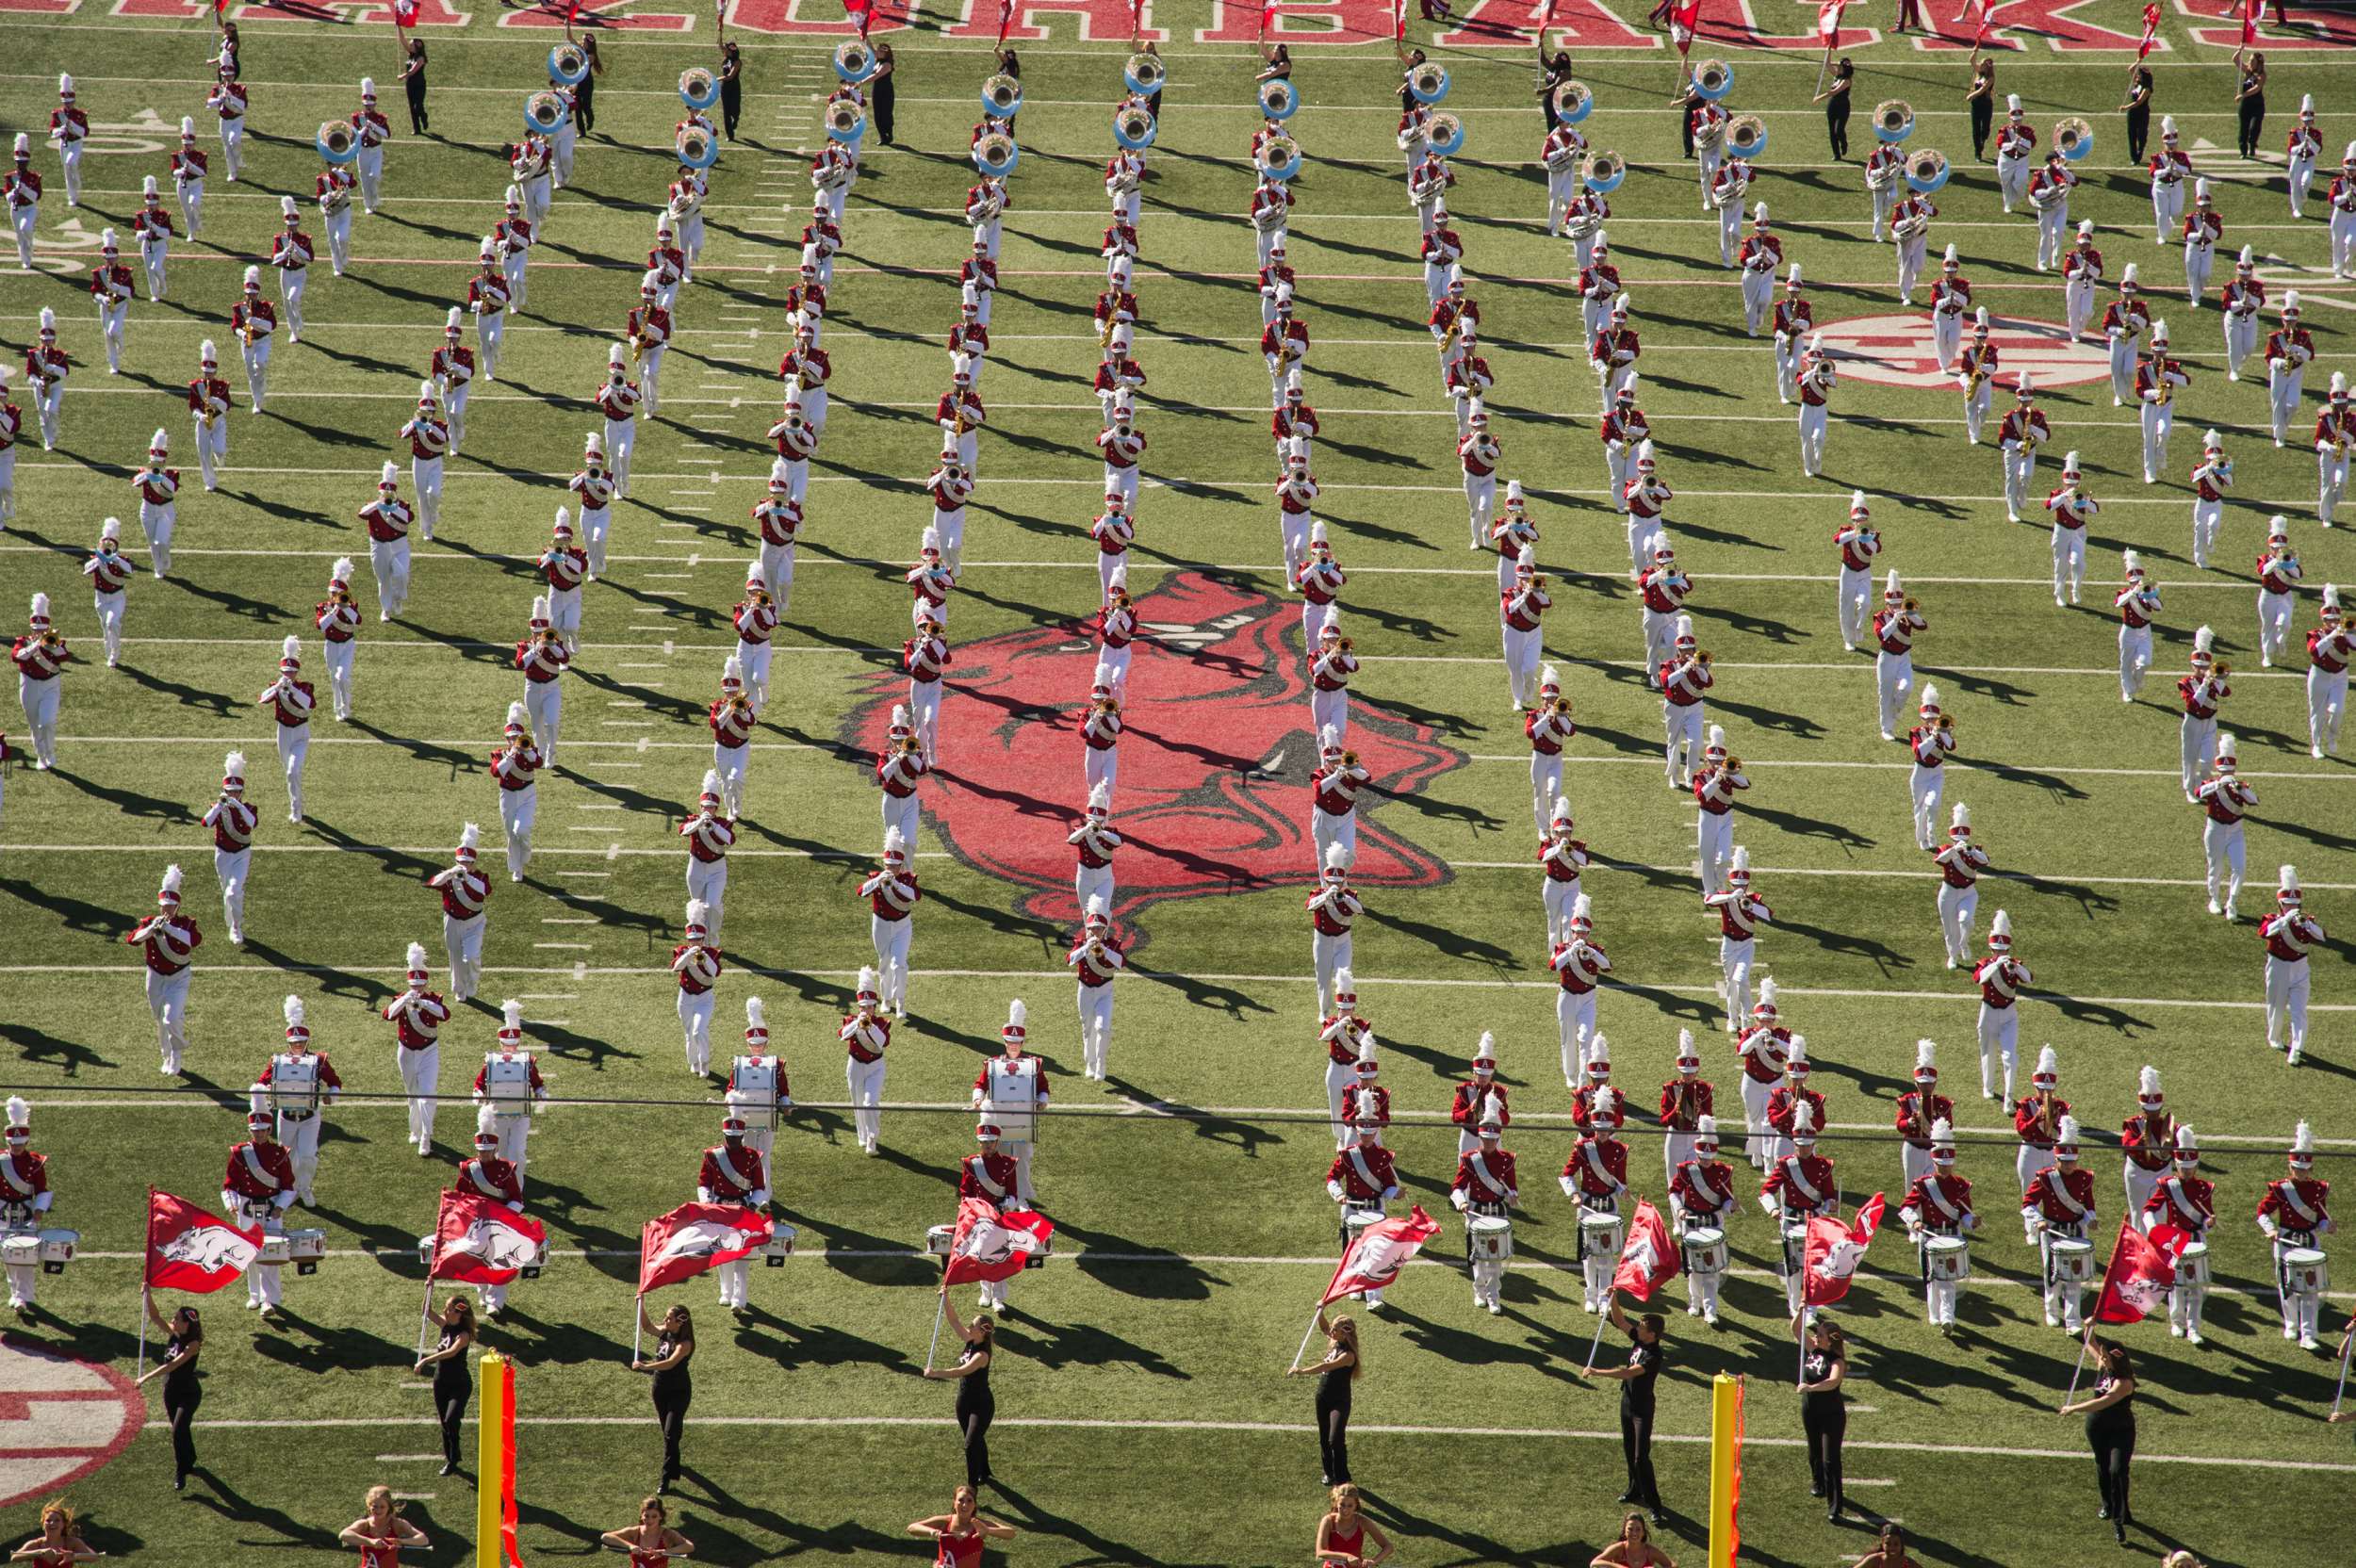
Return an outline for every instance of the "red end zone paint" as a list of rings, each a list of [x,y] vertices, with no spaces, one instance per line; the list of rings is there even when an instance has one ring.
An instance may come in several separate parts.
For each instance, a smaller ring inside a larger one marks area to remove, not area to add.
[[[10,1339],[0,1339],[0,1509],[54,1493],[115,1461],[139,1432],[147,1419],[146,1402],[130,1379],[111,1368]]]
[[[1154,903],[1316,882],[1307,778],[1316,760],[1298,608],[1245,584],[1187,571],[1135,600],[1141,633],[1133,649],[1112,821],[1128,841],[1114,858],[1118,920]],[[960,862],[1028,890],[1018,906],[1027,917],[1076,923],[1074,853],[1065,839],[1082,818],[1086,798],[1078,727],[1096,659],[1092,639],[1066,625],[954,645],[937,742],[944,774],[920,788],[928,825]],[[1432,887],[1450,879],[1447,864],[1386,830],[1370,812],[1386,793],[1413,792],[1468,759],[1437,742],[1432,729],[1353,702],[1349,743],[1374,783],[1362,798],[1353,884],[1368,887]],[[871,759],[884,743],[892,705],[906,700],[906,679],[878,673],[868,684],[872,698],[846,720],[842,738]]]
[[[1928,312],[1853,318],[1827,323],[1821,329],[1825,348],[1835,355],[1842,381],[1910,388],[1957,390],[1952,370],[1939,364]],[[2011,388],[2023,369],[2031,372],[2037,388],[2045,389],[2102,381],[2108,377],[2107,349],[2091,341],[2070,342],[2063,323],[1991,315],[1990,339],[2000,353],[1996,384]],[[1967,324],[1961,341],[1971,341],[1971,329]]]

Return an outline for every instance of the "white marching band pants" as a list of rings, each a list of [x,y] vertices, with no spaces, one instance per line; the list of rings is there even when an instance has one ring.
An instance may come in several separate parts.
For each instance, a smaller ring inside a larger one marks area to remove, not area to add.
[[[437,1102],[435,1097],[438,1086],[438,1045],[414,1049],[396,1045],[397,1063],[407,1099],[408,1126],[407,1140],[422,1151],[430,1149]]]
[[[1952,885],[1942,876],[1938,893],[1938,911],[1949,968],[1964,967],[1970,963],[1978,896],[1977,883],[1960,888]]]
[[[450,976],[450,1001],[456,1003],[471,1000],[479,985],[483,941],[487,916],[481,912],[462,919],[446,913],[443,918],[443,932]]]
[[[863,1062],[846,1054],[845,1070],[848,1097],[853,1104],[856,1135],[860,1146],[871,1152],[877,1147],[880,1130],[880,1106],[886,1076],[886,1061],[880,1057],[873,1062]]]
[[[1984,1000],[1978,1012],[1977,1028],[1980,1054],[1980,1070],[1983,1098],[1994,1098],[1993,1069],[2001,1055],[2004,1103],[2011,1105],[2018,1063],[2018,1004],[2002,1008],[1990,1007]]]
[[[1755,961],[1755,938],[1735,938],[1722,935],[1719,946],[1719,956],[1727,1017],[1727,1031],[1732,1034],[1741,1028],[1741,1021],[1748,1015],[1751,1004],[1751,972]]]
[[[191,970],[186,968],[168,977],[150,968],[144,977],[146,997],[156,1025],[158,1046],[164,1072],[178,1074],[187,1044],[187,1005]]]
[[[1082,1037],[1085,1074],[1102,1082],[1107,1074],[1107,1062],[1113,1021],[1113,988],[1109,983],[1100,986],[1076,985],[1076,1002]]]
[[[233,944],[241,941],[244,926],[244,912],[252,853],[250,848],[234,851],[223,850],[217,847],[214,854],[216,873],[221,894],[225,923]]]
[[[882,1007],[905,1013],[912,928],[912,916],[891,921],[871,913],[871,940],[880,976],[879,1002]]]
[[[691,1072],[698,1076],[708,1075],[710,1070],[712,1052],[711,1024],[717,994],[710,988],[695,994],[682,988],[678,990],[677,1011],[683,1032],[686,1063]]]
[[[1593,989],[1579,993],[1558,986],[1556,1007],[1560,1038],[1561,1063],[1566,1087],[1578,1087],[1585,1063],[1587,1042],[1595,1032],[1596,992]]]
[[[1319,1017],[1328,1017],[1333,1013],[1334,977],[1336,970],[1351,967],[1352,937],[1348,931],[1333,936],[1312,927],[1313,958],[1317,986]]]
[[[2278,1051],[2284,1050],[2286,1033],[2288,1058],[2294,1065],[2300,1060],[2306,1037],[2310,982],[2308,963],[2304,958],[2286,960],[2268,956],[2264,965],[2267,1044]]]

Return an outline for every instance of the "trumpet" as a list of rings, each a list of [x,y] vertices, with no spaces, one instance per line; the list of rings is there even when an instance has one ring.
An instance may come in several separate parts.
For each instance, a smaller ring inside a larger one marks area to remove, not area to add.
[[[315,146],[323,159],[331,165],[341,166],[356,158],[358,148],[356,131],[346,120],[331,120],[320,123],[315,138]]]
[[[1740,773],[1742,769],[1742,760],[1737,756],[1729,755],[1726,761],[1725,766],[1726,771],[1729,773]]]
[[[1415,67],[1406,74],[1405,85],[1408,91],[1419,104],[1433,105],[1445,99],[1450,89],[1449,74],[1441,66],[1428,61]]]
[[[1951,714],[1943,712],[1939,716],[1937,727],[1942,735],[1951,734],[1954,727],[1954,721]]]
[[[1878,140],[1893,144],[1905,141],[1915,130],[1915,114],[1909,104],[1903,100],[1885,100],[1875,106],[1873,117],[1873,131]]]
[[[1737,115],[1729,121],[1726,134],[1726,150],[1733,156],[1745,159],[1758,157],[1765,151],[1768,141],[1768,129],[1762,118],[1754,114]]]
[[[901,755],[914,755],[921,750],[920,743],[913,735],[903,738],[900,746]]]
[[[1734,68],[1722,58],[1709,57],[1694,68],[1693,82],[1694,92],[1703,99],[1713,102],[1723,99],[1730,92],[1734,82]]]
[[[981,90],[981,101],[988,114],[1002,119],[1013,118],[1023,105],[1023,88],[1018,78],[1005,74],[997,74],[987,79]]]
[[[1573,711],[1571,699],[1563,695],[1559,695],[1550,701],[1546,710],[1550,714],[1568,715]]]
[[[1695,656],[1695,662],[1705,668],[1709,667],[1712,660],[1712,655],[1707,650],[1698,650]]]
[[[2095,133],[2089,122],[2078,117],[2068,117],[2056,123],[2053,133],[2053,146],[2067,161],[2080,162],[2089,155],[2094,146]]]
[[[1358,757],[1354,750],[1345,750],[1342,756],[1342,762],[1346,768],[1354,767],[1358,764]]]
[[[682,72],[678,81],[678,90],[682,102],[691,109],[699,111],[710,107],[718,100],[720,89],[715,74],[706,67],[695,66]]]
[[[2221,682],[2231,678],[2232,673],[2232,667],[2229,662],[2219,661],[2214,666],[2214,672],[2215,679]]]
[[[1918,610],[1918,600],[1909,595],[1903,599],[1903,611],[1908,614],[1914,614]]]
[[[524,119],[527,134],[551,135],[567,116],[563,99],[555,91],[543,90],[528,96],[524,111]]]

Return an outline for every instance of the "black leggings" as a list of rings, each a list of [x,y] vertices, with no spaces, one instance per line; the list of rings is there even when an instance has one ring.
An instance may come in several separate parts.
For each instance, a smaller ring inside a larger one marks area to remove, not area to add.
[[[743,105],[742,83],[741,79],[723,81],[721,85],[720,106],[722,110],[724,134],[728,140],[735,140]]]
[[[1981,95],[1970,99],[1972,137],[1975,159],[1984,158],[1987,141],[1992,129],[1993,102],[1991,95]]]
[[[1326,1485],[1339,1485],[1351,1481],[1348,1458],[1347,1434],[1351,1407],[1347,1393],[1340,1398],[1331,1398],[1321,1392],[1317,1402],[1317,1430],[1322,1472]]]
[[[2148,104],[2127,110],[2125,116],[2125,124],[2130,162],[2139,164],[2144,161],[2150,128],[2150,111]]]
[[[875,80],[871,96],[871,112],[875,126],[884,144],[889,145],[893,141],[896,87],[893,77],[887,75]]]
[[[1827,132],[1831,154],[1837,159],[1846,157],[1849,149],[1848,127],[1851,107],[1848,92],[1836,95],[1826,101],[1825,107]]]
[[[197,1462],[192,1431],[193,1419],[202,1400],[202,1387],[190,1387],[183,1396],[177,1396],[167,1386],[164,1401],[172,1436],[176,1480],[184,1478],[195,1468]]]
[[[2131,1423],[2116,1429],[2087,1432],[2098,1468],[2098,1484],[2102,1504],[2115,1523],[2122,1525],[2132,1516],[2129,1504],[2130,1466],[2135,1441],[2135,1428]]]
[[[575,104],[574,121],[578,134],[587,136],[594,130],[595,119],[594,100],[595,87],[595,74],[593,70],[573,86]]]
[[[991,1474],[986,1434],[994,1418],[994,1396],[984,1392],[979,1398],[959,1401],[957,1415],[963,1438],[968,1486],[978,1488]]]
[[[663,1480],[667,1481],[678,1478],[681,1473],[680,1446],[683,1425],[692,1398],[692,1388],[670,1391],[656,1389],[653,1397],[658,1422],[663,1433],[664,1447]]]
[[[1655,1418],[1653,1411],[1637,1412],[1624,1405],[1621,1413],[1621,1424],[1628,1476],[1628,1494],[1631,1501],[1659,1512],[1661,1508],[1650,1451]]]
[[[460,1461],[460,1430],[472,1393],[471,1381],[449,1387],[437,1387],[434,1391],[434,1399],[441,1429],[443,1454],[447,1462],[454,1467]]]
[[[1835,1398],[1820,1411],[1815,1399],[1804,1397],[1802,1414],[1807,1442],[1812,1486],[1822,1492],[1834,1509],[1840,1507],[1843,1497],[1842,1449],[1846,1422],[1846,1404]]]
[[[2237,103],[2240,155],[2246,158],[2255,158],[2263,130],[2266,109],[2263,93],[2240,99]]]
[[[406,93],[412,124],[413,134],[426,134],[430,128],[426,101],[426,83],[422,75],[413,75],[406,79]]]

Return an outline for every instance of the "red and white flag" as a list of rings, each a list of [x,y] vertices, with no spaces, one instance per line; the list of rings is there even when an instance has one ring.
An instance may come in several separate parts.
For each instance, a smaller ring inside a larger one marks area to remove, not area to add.
[[[1350,1245],[1320,1301],[1321,1306],[1342,1298],[1366,1291],[1385,1289],[1395,1282],[1403,1266],[1440,1231],[1437,1223],[1418,1205],[1413,1205],[1408,1217],[1385,1219],[1368,1228]]]
[[[1835,43],[1841,26],[1842,15],[1850,0],[1820,0],[1818,26],[1819,36],[1829,50]]]
[[[2175,1259],[2192,1236],[2172,1226],[2155,1225],[2148,1237],[2123,1219],[2105,1272],[2094,1321],[2104,1324],[2135,1323],[2165,1310],[2167,1295],[2174,1283]]]
[[[1885,1196],[1878,1192],[1858,1209],[1855,1222],[1845,1224],[1837,1218],[1810,1217],[1805,1243],[1803,1301],[1809,1306],[1827,1306],[1843,1298],[1880,1223],[1885,1207]]]
[[[1015,0],[1003,0],[1002,13],[997,41],[1002,47],[1010,28],[1014,8]]]
[[[2142,11],[2142,33],[2137,51],[2138,61],[2147,57],[2156,45],[2161,17],[2161,8],[2155,1],[2145,5]]]
[[[545,1225],[511,1211],[504,1203],[475,1194],[445,1188],[441,1196],[429,1279],[494,1285],[509,1283],[536,1258],[545,1240]]]
[[[1702,0],[1672,0],[1670,15],[1672,40],[1681,57],[1688,56],[1696,36]]]
[[[867,37],[872,24],[874,0],[843,0],[847,14],[857,26],[859,36],[863,39]]]
[[[2240,43],[2241,47],[2249,48],[2258,41],[2258,24],[2263,9],[2264,0],[2244,0]]]
[[[1965,0],[1964,6],[1956,14],[1955,20],[1963,21],[1976,17],[1972,23],[1972,37],[1974,43],[1986,43],[1990,34],[1990,14],[1994,8],[1990,0]]]
[[[1612,1280],[1613,1289],[1626,1292],[1640,1301],[1648,1301],[1656,1291],[1680,1271],[1680,1255],[1658,1209],[1648,1200],[1639,1200]]]
[[[243,1230],[188,1200],[150,1188],[144,1283],[152,1289],[173,1289],[201,1294],[218,1291],[241,1276],[260,1253],[264,1233],[261,1227]]]
[[[1029,1258],[1047,1251],[1055,1226],[1045,1215],[1023,1209],[998,1210],[983,1199],[974,1198],[962,1200],[943,1274],[943,1283],[992,1282],[1010,1279],[1026,1268]]]
[[[646,1223],[642,1232],[642,1250],[638,1293],[642,1296],[661,1287],[687,1280],[718,1265],[742,1259],[769,1242],[773,1229],[771,1221],[757,1210],[736,1205],[689,1203]]]

